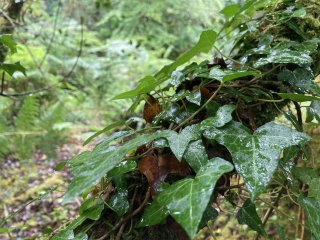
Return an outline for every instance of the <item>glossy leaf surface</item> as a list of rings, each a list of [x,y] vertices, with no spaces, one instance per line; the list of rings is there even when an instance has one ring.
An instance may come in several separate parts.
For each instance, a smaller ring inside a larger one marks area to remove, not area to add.
[[[201,168],[202,167],[207,164],[208,160],[208,156],[205,148],[203,144],[202,140],[196,140],[198,141],[191,142],[188,147],[183,157],[183,158],[192,168],[195,172],[198,172]]]
[[[146,210],[141,221],[140,226],[147,226],[160,223],[169,214],[182,226],[191,238],[194,237],[197,231],[204,212],[206,209],[213,191],[216,182],[224,173],[229,172],[234,168],[231,163],[219,158],[214,158],[209,161],[208,164],[201,168],[194,179],[184,179],[176,182],[159,194],[158,196]]]
[[[118,164],[122,161],[126,153],[138,147],[156,139],[161,138],[166,138],[172,134],[172,131],[159,131],[157,132],[138,136],[120,147],[112,147],[106,148],[103,144],[97,145],[93,151],[89,152],[85,152],[74,158],[70,161],[69,165],[74,177],[68,188],[66,195],[65,193],[64,201],[70,201],[74,197],[80,194],[87,189],[92,186],[102,177],[106,174]]]
[[[255,133],[251,134],[249,130],[240,123],[236,122],[231,122],[222,128],[212,128],[204,132],[205,137],[216,140],[221,144],[227,147],[233,158],[237,170],[244,179],[246,185],[251,194],[251,198],[254,199],[263,192],[271,179],[277,167],[280,154],[283,149],[288,147],[305,143],[310,139],[306,134],[295,131],[287,127],[273,123],[268,123],[257,129]]]

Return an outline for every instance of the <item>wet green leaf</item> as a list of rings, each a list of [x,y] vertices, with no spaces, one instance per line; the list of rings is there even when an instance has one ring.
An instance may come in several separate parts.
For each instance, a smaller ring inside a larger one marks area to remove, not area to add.
[[[182,65],[187,62],[192,58],[197,55],[201,53],[206,53],[210,51],[216,39],[217,35],[214,31],[210,30],[202,31],[200,38],[198,42],[195,46],[185,53],[178,57],[176,61],[170,64],[165,66],[154,76],[147,76],[139,81],[138,86],[133,90],[117,95],[112,99],[124,99],[136,97],[141,94],[145,94],[150,92],[153,90],[168,78],[176,68]]]
[[[299,202],[304,209],[305,210],[305,214],[307,217],[307,226],[308,228],[311,232],[314,235],[315,239],[320,239],[320,227],[319,229],[320,223],[320,210],[319,212],[320,206],[320,200],[318,199],[311,198],[307,197],[309,198],[301,198],[300,197]]]
[[[131,140],[122,146],[120,147],[112,147],[106,148],[105,144],[100,144],[95,147],[93,151],[89,152],[85,152],[74,158],[70,160],[69,165],[74,177],[68,188],[68,189],[64,197],[64,202],[69,201],[76,196],[79,195],[87,189],[93,186],[97,181],[111,170],[118,164],[122,161],[126,153],[140,146],[159,138],[166,138],[172,135],[172,131],[160,131],[149,134],[143,134]]]
[[[251,198],[254,199],[263,192],[271,179],[277,167],[281,151],[286,148],[292,146],[306,143],[310,138],[305,134],[291,129],[285,126],[276,124],[271,122],[264,125],[257,129],[255,133],[251,134],[249,130],[240,123],[236,122],[231,122],[220,129],[212,127],[204,132],[204,136],[209,139],[214,139],[223,145],[227,147],[233,158],[236,169],[244,179],[246,185],[251,194]]]
[[[272,49],[266,58],[261,58],[255,62],[253,66],[256,68],[258,68],[270,63],[291,63],[301,65],[299,66],[309,65],[311,64],[313,60],[312,59],[309,55],[308,53],[289,49]]]
[[[210,70],[209,76],[224,83],[229,81],[243,77],[250,76],[261,76],[261,73],[257,71],[254,71],[243,68],[244,69],[230,70],[232,69],[223,70],[217,67],[215,67]]]
[[[214,127],[221,127],[223,126],[232,120],[232,114],[236,107],[233,105],[224,105],[218,109],[215,116],[213,117],[208,118],[201,122],[201,130],[206,130],[207,128]]]
[[[276,93],[283,99],[287,99],[298,102],[304,102],[309,101],[320,100],[320,97],[318,97],[307,95],[292,93]]]
[[[304,68],[298,68],[293,71],[286,69],[282,71],[278,74],[278,79],[285,82],[289,83],[292,88],[299,92],[308,92],[316,94],[320,94],[320,86],[317,85],[314,81],[314,77],[311,71]]]
[[[197,140],[201,138],[200,127],[200,125],[193,125],[185,127],[179,134],[178,134],[172,131],[171,135],[167,137],[169,144],[170,147],[172,151],[178,160],[181,160],[190,142],[193,141]]]
[[[201,105],[201,94],[200,89],[196,90],[195,90],[191,92],[186,95],[186,99],[190,102],[195,104],[199,106]]]
[[[178,59],[174,62],[164,67],[156,74],[156,78],[159,79],[168,77],[176,68],[182,65],[187,62],[192,58],[197,55],[201,53],[206,53],[210,51],[214,44],[216,39],[217,35],[213,30],[206,30],[201,33],[200,38],[198,42],[195,46],[185,53],[178,57]]]
[[[122,216],[127,212],[129,208],[128,195],[128,191],[129,190],[120,188],[115,194],[113,194],[109,201],[109,204],[113,210],[117,213],[118,216]]]
[[[185,76],[183,72],[179,71],[175,70],[177,71],[173,71],[171,75],[171,77],[170,84],[174,86],[178,86],[179,85],[184,81],[186,80]]]
[[[209,161],[208,164],[201,168],[194,179],[184,179],[176,182],[159,194],[155,200],[147,208],[143,215],[140,226],[148,226],[160,223],[169,214],[183,227],[191,238],[194,237],[197,232],[200,222],[209,202],[216,182],[224,173],[229,172],[233,169],[232,164],[220,158],[214,158]]]
[[[150,92],[156,88],[161,82],[154,77],[152,76],[147,76],[139,80],[139,84],[138,85],[135,89],[122,93],[118,95],[113,98],[115,100],[122,99],[126,99],[136,97],[140,95],[141,94],[145,94]]]
[[[249,199],[247,199],[244,203],[242,207],[238,212],[236,216],[239,223],[240,224],[244,224],[248,225],[251,229],[257,232],[261,235],[267,238],[268,238],[266,231],[265,231],[262,223],[261,220],[256,211],[256,207],[254,203]]]
[[[91,136],[87,139],[85,141],[83,144],[83,146],[87,145],[88,143],[92,141],[92,139],[93,139],[102,134],[117,127],[125,125],[125,121],[121,120],[119,121],[118,121],[107,126],[101,130],[98,131]]]
[[[240,7],[236,4],[232,4],[230,5],[229,5],[222,9],[220,12],[221,13],[228,19],[234,16],[234,15],[240,11]]]
[[[195,172],[198,172],[201,168],[202,167],[207,164],[208,160],[208,156],[205,148],[203,144],[202,140],[196,140],[198,141],[191,142],[188,147],[186,151],[183,156],[183,158],[192,168]]]

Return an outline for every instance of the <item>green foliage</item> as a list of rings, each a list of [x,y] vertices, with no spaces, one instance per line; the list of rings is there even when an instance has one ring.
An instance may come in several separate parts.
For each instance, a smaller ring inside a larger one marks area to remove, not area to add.
[[[234,207],[239,224],[245,224],[265,238],[269,238],[255,205],[270,199],[267,205],[273,206],[267,212],[277,207],[284,191],[288,191],[291,199],[305,209],[307,217],[307,228],[314,237],[318,239],[319,211],[318,191],[319,175],[314,169],[308,170],[296,166],[305,152],[305,146],[310,139],[303,131],[300,102],[313,101],[310,106],[306,106],[308,113],[307,121],[319,120],[318,112],[319,86],[313,80],[320,73],[315,64],[317,60],[318,40],[303,36],[293,26],[307,18],[310,13],[304,5],[289,1],[274,4],[274,1],[255,1],[251,0],[238,5],[234,4],[220,11],[227,18],[224,27],[218,34],[210,30],[202,32],[199,42],[192,48],[155,74],[142,78],[134,90],[118,95],[115,99],[124,99],[131,98],[135,101],[132,109],[148,94],[154,96],[161,109],[150,125],[141,130],[148,133],[137,134],[133,130],[123,131],[127,126],[105,138],[90,152],[85,152],[68,162],[74,176],[64,199],[69,200],[76,196],[93,188],[99,180],[106,181],[117,189],[110,198],[105,210],[107,221],[110,211],[115,211],[118,217],[123,216],[129,217],[133,223],[147,231],[152,225],[169,224],[166,218],[170,215],[185,231],[192,239],[205,221],[216,216],[209,204],[213,201],[220,201],[216,194],[222,194]],[[131,195],[137,193],[129,187],[135,185],[137,180],[143,187],[135,188],[144,193],[148,201],[148,192],[145,188],[146,181],[136,179],[138,171],[147,177],[153,198],[149,199],[150,205],[146,207],[141,219],[134,214],[146,205],[140,205],[134,210],[135,202],[130,202]],[[217,57],[212,61],[204,61],[200,63],[189,63],[190,59],[201,53],[208,52],[213,47],[229,61]],[[231,56],[226,56],[216,49],[220,39],[229,40],[232,44]],[[297,130],[285,125],[273,122],[274,118],[282,112],[286,112],[286,116]],[[178,165],[173,169],[165,162],[168,155],[176,160]],[[234,173],[240,179],[237,185],[231,185],[230,177]],[[300,180],[309,186],[308,195],[300,187]],[[118,123],[96,133],[93,137],[118,125]],[[118,179],[130,179],[123,185],[119,185]],[[182,166],[190,167],[188,174],[181,170]],[[127,161],[134,160],[139,164],[130,166]],[[291,110],[291,102],[296,107],[296,113]],[[167,178],[168,174],[176,174],[176,178]],[[93,191],[92,199],[97,199],[98,195]],[[262,10],[257,19],[255,15],[257,10]],[[102,24],[112,21],[110,16]],[[274,192],[278,193],[276,197],[271,197]],[[109,231],[117,230],[117,225]],[[102,184],[101,192],[106,191]],[[264,222],[271,216],[266,215]],[[249,194],[243,195],[243,191]]]
[[[214,158],[200,169],[194,179],[187,178],[176,182],[159,194],[152,204],[146,209],[141,221],[140,226],[147,226],[161,223],[169,213],[186,231],[191,238],[195,236],[196,234],[204,212],[208,205],[216,183],[219,178],[225,173],[230,171],[234,168],[230,163],[220,158]]]

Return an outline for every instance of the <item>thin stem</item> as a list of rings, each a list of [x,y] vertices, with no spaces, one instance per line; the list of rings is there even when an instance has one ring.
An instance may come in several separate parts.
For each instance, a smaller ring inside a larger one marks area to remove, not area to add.
[[[199,112],[205,108],[211,101],[212,100],[216,97],[218,93],[221,89],[223,85],[221,84],[220,84],[216,91],[214,93],[200,108],[189,117],[181,123],[175,128],[174,129],[175,131],[182,127],[183,126],[196,116]]]

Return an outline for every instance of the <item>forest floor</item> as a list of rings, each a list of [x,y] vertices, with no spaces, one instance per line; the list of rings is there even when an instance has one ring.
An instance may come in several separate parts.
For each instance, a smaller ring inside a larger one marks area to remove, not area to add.
[[[40,239],[53,231],[58,229],[61,225],[74,218],[78,214],[77,210],[81,203],[80,199],[76,199],[73,203],[62,205],[62,197],[71,179],[71,175],[65,166],[61,171],[54,171],[55,166],[59,163],[67,160],[82,151],[82,145],[83,141],[73,138],[69,138],[67,143],[57,149],[57,157],[50,159],[40,151],[35,152],[32,159],[22,161],[16,160],[9,156],[4,161],[0,167],[0,220],[6,219],[4,228],[0,228],[0,240],[13,239]],[[2,233],[8,229],[10,233]]]

